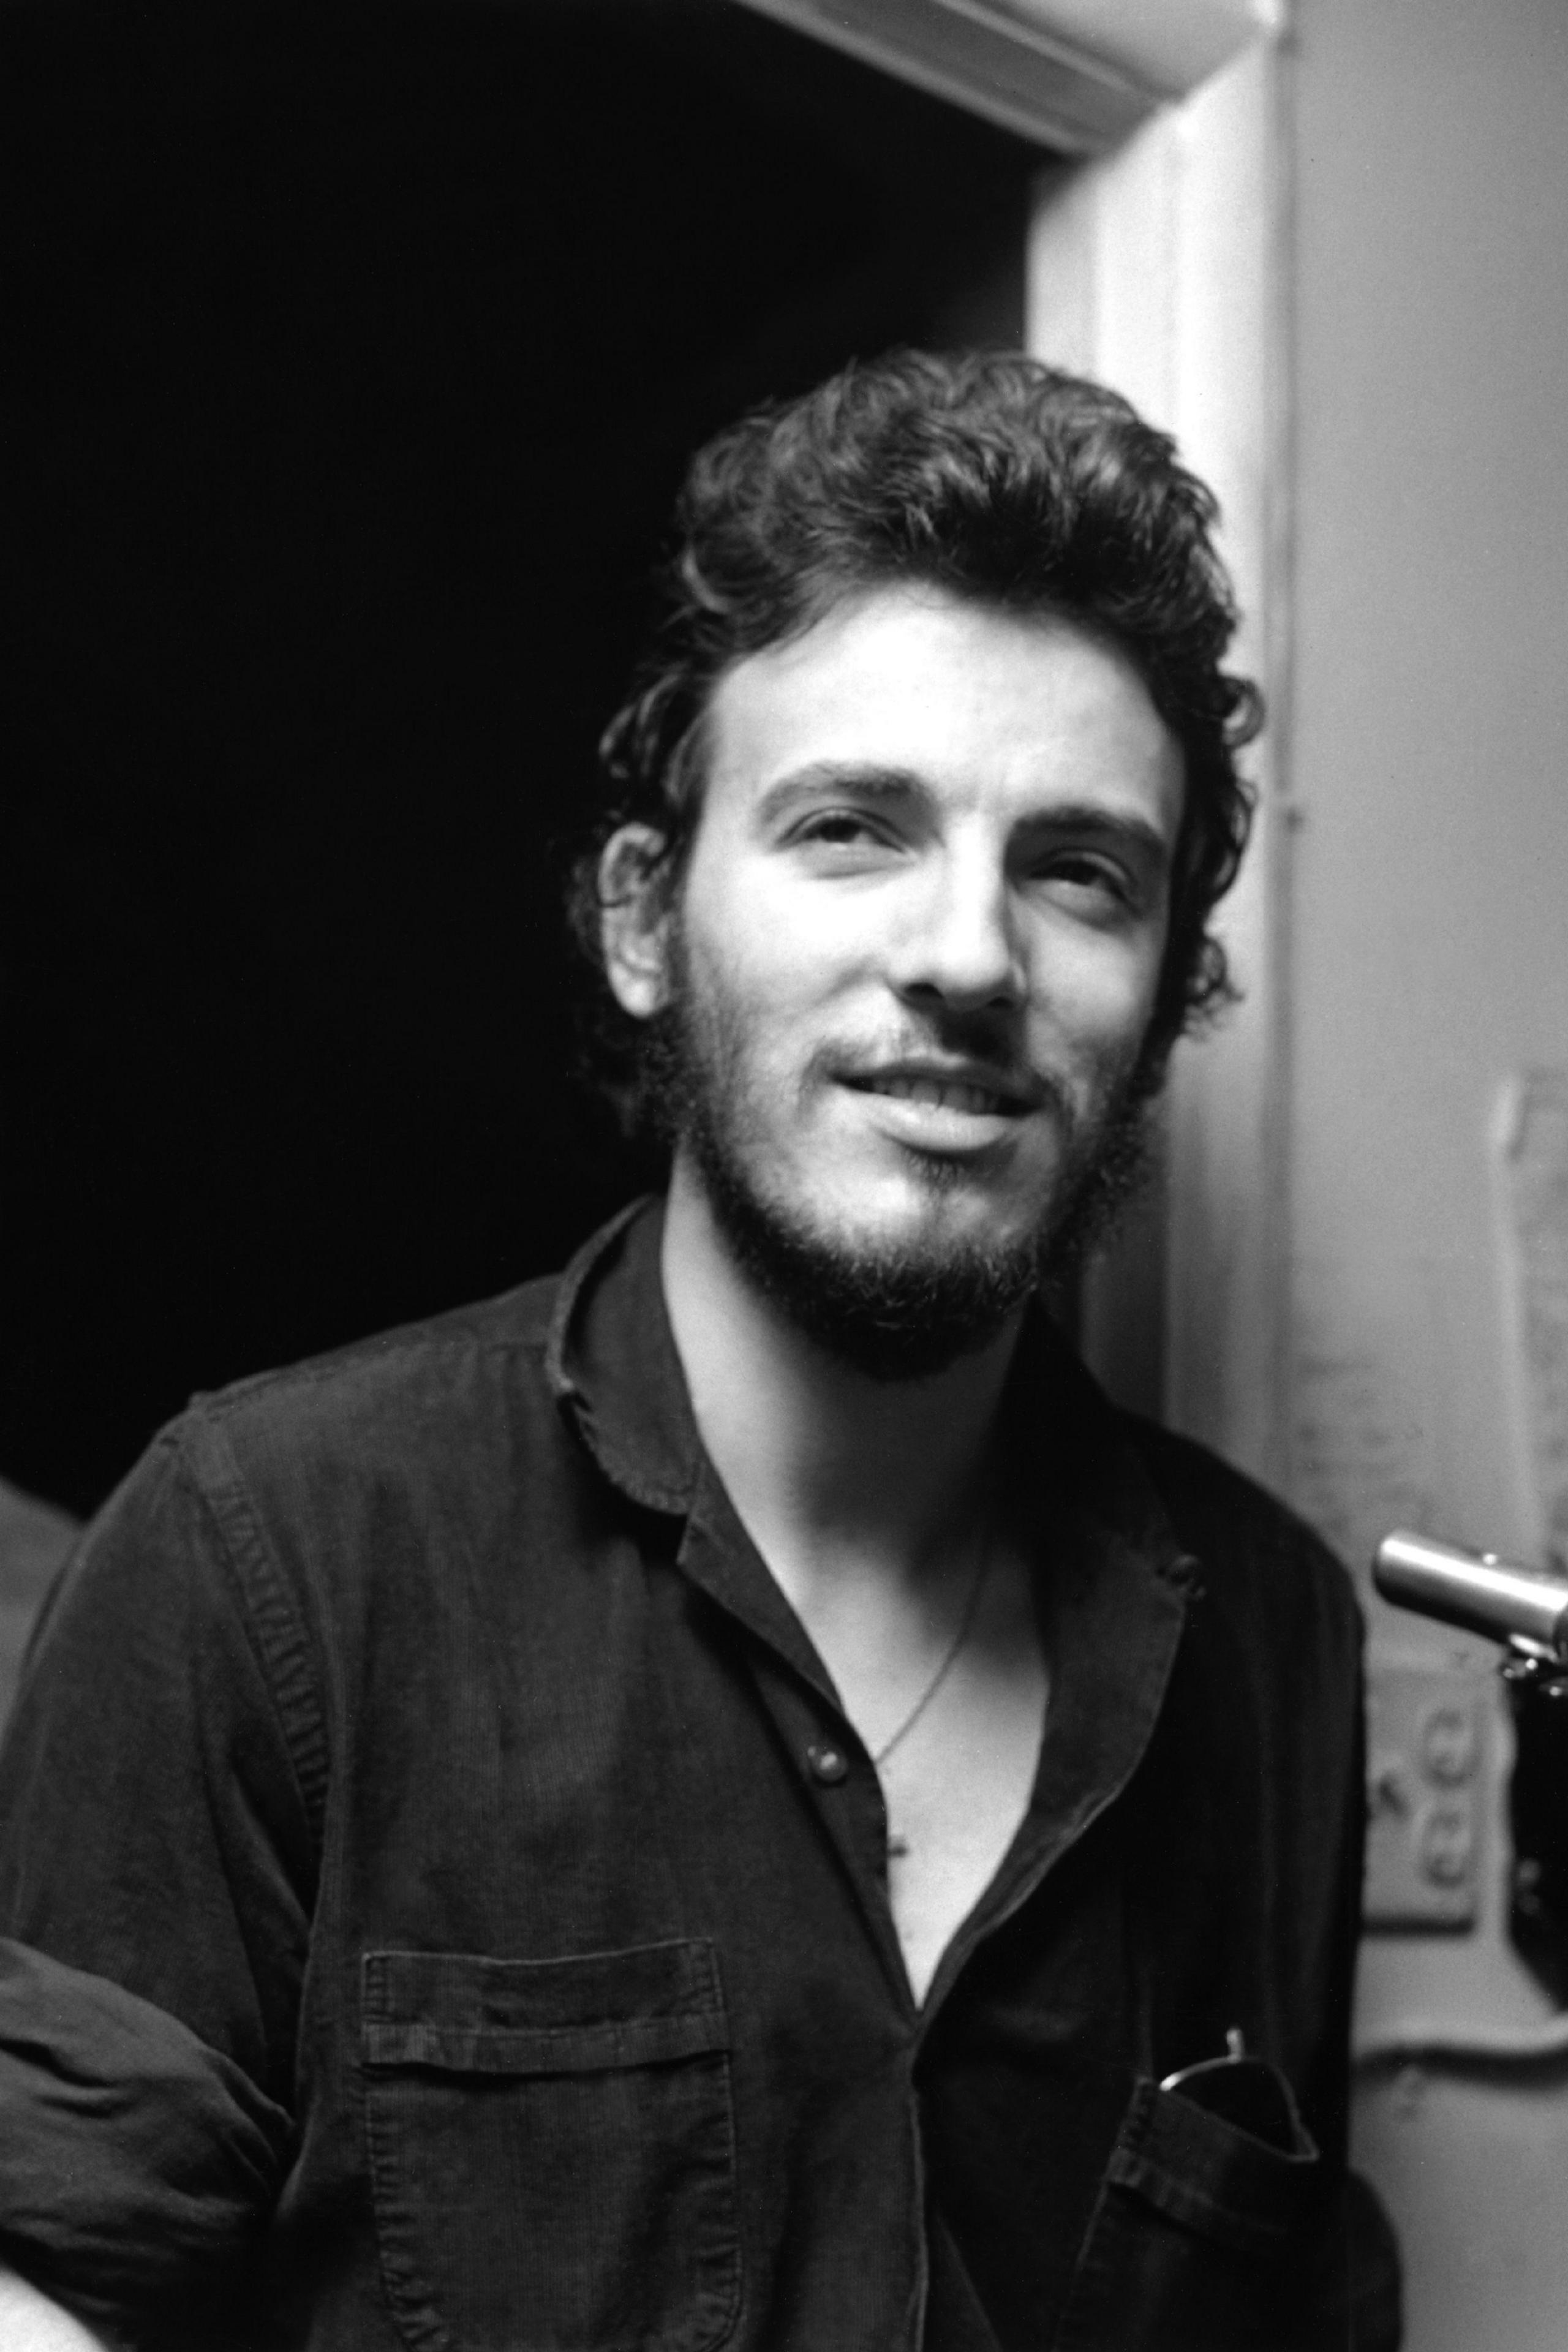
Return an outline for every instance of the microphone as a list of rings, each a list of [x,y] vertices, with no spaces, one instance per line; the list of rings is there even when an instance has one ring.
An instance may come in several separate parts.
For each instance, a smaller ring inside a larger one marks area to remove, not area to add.
[[[1401,1529],[1387,1536],[1377,1548],[1372,1568],[1374,1589],[1392,1603],[1506,1645],[1512,1654],[1512,1670],[1533,1680],[1568,1674],[1568,1579],[1528,1570],[1488,1553],[1477,1553]]]

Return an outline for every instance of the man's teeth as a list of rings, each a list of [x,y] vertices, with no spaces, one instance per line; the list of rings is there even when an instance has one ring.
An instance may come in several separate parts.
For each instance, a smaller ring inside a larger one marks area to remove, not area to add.
[[[950,1108],[974,1115],[995,1114],[1005,1109],[1003,1098],[994,1092],[970,1084],[941,1081],[927,1077],[891,1076],[876,1081],[876,1091],[935,1108]]]

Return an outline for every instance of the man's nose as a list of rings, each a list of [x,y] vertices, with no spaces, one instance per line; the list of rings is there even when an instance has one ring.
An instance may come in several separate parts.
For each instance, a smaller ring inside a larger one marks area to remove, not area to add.
[[[1018,1004],[1025,992],[1025,974],[1015,906],[1005,874],[992,860],[977,856],[953,856],[933,862],[908,913],[907,926],[897,946],[894,978],[900,993],[914,999],[940,999],[952,1010],[968,1012]]]

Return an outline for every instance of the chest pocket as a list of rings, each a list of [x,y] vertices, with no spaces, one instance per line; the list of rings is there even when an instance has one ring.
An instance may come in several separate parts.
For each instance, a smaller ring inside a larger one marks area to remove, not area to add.
[[[731,2334],[741,2300],[728,2030],[712,1945],[694,1939],[551,1960],[505,1960],[462,1954],[376,1951],[362,1958],[362,2032],[367,2148],[385,2291],[405,2338],[421,2352],[709,2352]]]
[[[1298,2122],[1290,2147],[1272,2146],[1176,2092],[1145,2080],[1138,2084],[1117,2140],[1055,2342],[1055,2352],[1101,2352],[1106,2346],[1147,2347],[1153,2352],[1283,2352],[1317,2344],[1312,2312],[1323,2285],[1326,2210],[1321,2158]],[[1289,2104],[1282,2078],[1272,2078]]]

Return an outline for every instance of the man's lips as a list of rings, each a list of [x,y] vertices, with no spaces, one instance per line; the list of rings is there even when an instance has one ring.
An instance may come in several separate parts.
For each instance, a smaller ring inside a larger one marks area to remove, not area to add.
[[[984,1118],[1019,1118],[1038,1106],[1043,1090],[995,1072],[972,1067],[955,1069],[924,1065],[901,1065],[867,1071],[846,1073],[843,1081],[851,1088],[936,1109]]]

